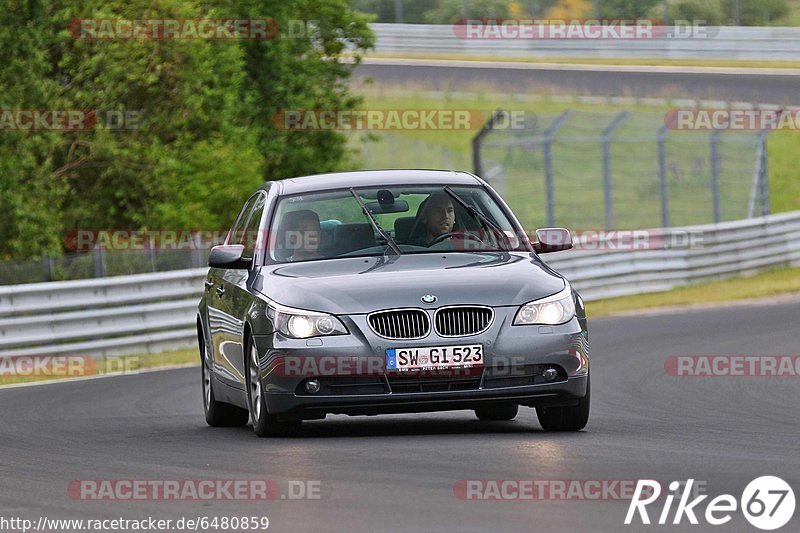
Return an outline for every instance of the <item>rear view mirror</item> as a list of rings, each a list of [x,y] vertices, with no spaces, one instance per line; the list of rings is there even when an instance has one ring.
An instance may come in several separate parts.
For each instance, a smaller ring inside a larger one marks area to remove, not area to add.
[[[249,269],[252,264],[252,259],[245,259],[242,257],[244,250],[244,245],[219,245],[212,248],[208,261],[209,267],[215,268],[238,269]]]
[[[546,253],[569,250],[573,248],[571,233],[566,228],[544,228],[536,230],[537,241],[534,245],[534,250],[538,253]]]
[[[391,203],[369,202],[364,205],[374,214],[403,213],[409,211],[409,204],[404,200],[395,200]]]

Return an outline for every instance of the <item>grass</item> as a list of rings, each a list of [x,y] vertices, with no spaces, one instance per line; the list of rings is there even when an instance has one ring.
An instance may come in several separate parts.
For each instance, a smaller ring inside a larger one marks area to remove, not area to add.
[[[780,22],[788,26],[800,26],[800,0],[788,0],[789,9],[789,13],[785,19]]]
[[[0,368],[0,386],[39,381],[68,378],[76,378],[114,373],[135,373],[140,370],[177,365],[199,364],[199,357],[195,348],[167,352],[133,355],[99,357],[95,359],[90,356],[64,356],[60,359],[55,355],[52,360],[40,359],[45,362],[42,370],[35,372],[39,375],[24,375],[30,372],[29,367],[22,367],[20,373],[15,372],[14,358],[3,359]]]
[[[695,304],[712,304],[767,297],[790,293],[800,294],[800,268],[782,268],[768,271],[748,277],[741,277],[698,284],[678,288],[668,291],[643,294],[587,302],[587,315],[591,318],[611,315],[618,313],[649,309],[668,306],[683,306]]]
[[[400,54],[381,53],[377,54],[369,54],[368,58],[428,59],[435,60],[439,59],[450,60],[475,61],[513,62],[551,64],[633,66],[676,66],[699,67],[734,68],[766,68],[793,69],[800,68],[800,61],[789,61],[769,60],[765,61],[747,60],[702,59],[678,58],[671,59],[653,58],[596,58],[574,57],[545,57],[537,56],[503,57],[484,55],[440,54],[422,54],[406,53]]]

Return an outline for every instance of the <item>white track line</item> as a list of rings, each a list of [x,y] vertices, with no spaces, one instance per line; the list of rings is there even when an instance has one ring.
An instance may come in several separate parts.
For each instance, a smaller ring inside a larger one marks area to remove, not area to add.
[[[737,75],[792,76],[800,76],[800,69],[794,68],[722,67],[686,66],[609,65],[548,63],[544,63],[513,61],[479,61],[439,59],[414,59],[392,58],[364,57],[362,63],[368,65],[413,66],[431,66],[443,68],[451,67],[466,68],[486,68],[490,69],[572,71],[603,72],[663,73],[702,74]]]

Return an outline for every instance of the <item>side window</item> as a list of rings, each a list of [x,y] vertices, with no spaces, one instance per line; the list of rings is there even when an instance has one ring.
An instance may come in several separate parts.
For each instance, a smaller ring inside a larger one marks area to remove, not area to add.
[[[229,233],[227,241],[227,244],[242,244],[242,240],[244,232],[243,230],[244,226],[248,219],[252,206],[256,199],[255,195],[247,201],[240,212]]]
[[[258,194],[256,198],[247,222],[245,226],[241,242],[244,246],[243,258],[253,259],[255,248],[259,235],[259,228],[266,201],[266,194]]]

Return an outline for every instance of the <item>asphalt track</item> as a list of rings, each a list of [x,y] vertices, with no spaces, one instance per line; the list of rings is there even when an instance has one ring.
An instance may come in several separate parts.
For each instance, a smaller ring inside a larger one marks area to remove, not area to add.
[[[800,429],[798,422],[798,377],[746,378],[673,377],[664,372],[664,359],[674,354],[797,354],[797,322],[800,300],[770,305],[746,305],[669,314],[600,319],[589,322],[594,395],[591,420],[586,431],[575,434],[542,433],[532,409],[524,408],[513,422],[479,422],[468,412],[376,417],[335,417],[307,423],[299,439],[257,439],[249,428],[208,428],[203,420],[199,367],[78,382],[0,390],[0,505],[3,517],[48,518],[170,518],[208,516],[268,516],[273,531],[594,531],[755,531],[738,512],[727,526],[623,526],[627,501],[468,501],[454,497],[454,483],[467,479],[605,480],[651,478],[664,481],[695,479],[705,481],[707,494],[731,493],[738,498],[748,481],[763,475],[779,475],[800,493]],[[72,479],[208,479],[319,480],[323,498],[317,500],[242,502],[220,501],[87,501],[70,497],[66,488]],[[782,531],[800,531],[800,510]],[[660,507],[650,514],[656,520]]]
[[[782,105],[800,105],[800,73],[796,70],[723,68],[681,67],[652,67],[526,64],[454,61],[370,59],[355,69],[354,80],[358,85],[370,77],[379,87],[418,88],[454,91],[486,90],[514,93],[549,93],[561,95],[622,96],[648,98],[657,97],[736,101]]]

